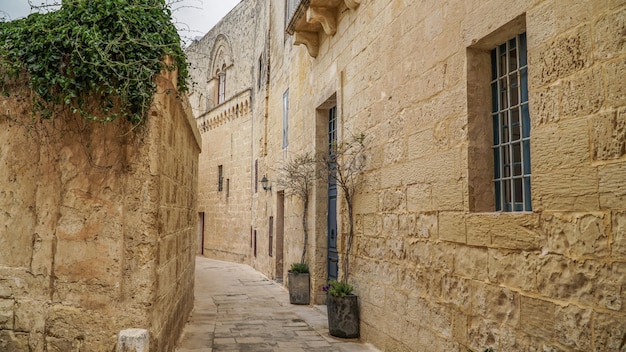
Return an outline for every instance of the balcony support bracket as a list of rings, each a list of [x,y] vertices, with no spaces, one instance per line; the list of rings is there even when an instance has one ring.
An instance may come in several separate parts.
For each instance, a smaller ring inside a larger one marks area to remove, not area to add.
[[[319,50],[319,40],[317,32],[302,32],[296,31],[294,34],[294,45],[298,45],[302,44],[306,46],[308,52],[311,57],[317,57]]]
[[[336,13],[335,9],[325,8],[327,7],[318,7],[310,6],[306,12],[306,19],[308,23],[320,23],[326,35],[332,36],[336,33],[337,29],[336,19],[335,17]]]

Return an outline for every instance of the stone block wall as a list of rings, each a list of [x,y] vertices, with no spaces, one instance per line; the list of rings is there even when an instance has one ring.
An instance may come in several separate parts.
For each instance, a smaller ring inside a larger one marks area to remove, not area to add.
[[[319,32],[319,54],[313,59],[304,45],[291,52],[288,86],[293,103],[290,107],[300,141],[293,148],[316,144],[315,135],[309,132],[317,109],[335,92],[340,116],[340,136],[363,131],[369,140],[369,168],[363,175],[367,183],[356,197],[357,230],[351,268],[351,279],[361,300],[362,337],[385,351],[462,351],[492,347],[497,351],[625,351],[626,325],[624,306],[626,256],[623,252],[626,148],[624,131],[626,96],[622,79],[626,59],[623,38],[626,4],[622,1],[539,0],[522,2],[494,1],[362,1],[357,10],[338,9],[336,35]],[[527,32],[531,120],[532,213],[498,213],[482,203],[493,202],[492,174],[485,175],[480,168],[491,167],[490,140],[487,154],[478,153],[484,138],[491,139],[490,102],[476,88],[476,78],[487,73],[480,55],[520,31]],[[272,128],[278,132],[281,123],[276,117]],[[486,103],[487,115],[476,114],[483,108]]]
[[[74,116],[59,116],[52,121],[32,122],[29,91],[15,86],[12,95],[0,101],[4,114],[1,119],[0,175],[0,249],[0,351],[110,351],[114,349],[117,332],[125,328],[140,327],[150,330],[153,351],[171,351],[193,305],[194,246],[196,226],[197,158],[199,151],[199,134],[188,118],[189,114],[175,95],[157,95],[145,130],[134,133],[122,119],[110,124],[89,124]],[[172,75],[159,78],[159,88],[173,88]]]
[[[190,92],[190,100],[195,118],[218,106],[216,92],[210,81],[216,76],[216,72],[210,72],[214,67],[222,65],[224,58],[226,65],[225,101],[244,91],[251,89],[255,72],[258,57],[253,49],[256,38],[265,34],[254,30],[259,17],[254,12],[257,0],[244,0],[234,8],[213,28],[200,39],[193,42],[186,50],[190,67],[191,80],[195,83]],[[224,53],[221,57],[218,52],[221,47]]]
[[[421,351],[426,346],[437,351],[493,348],[497,351],[624,351],[626,316],[623,308],[626,258],[620,250],[624,230],[620,225],[625,203],[623,188],[625,156],[622,113],[626,102],[622,82],[616,82],[624,71],[624,44],[615,40],[624,31],[625,3],[601,1],[464,2],[459,1],[407,3],[364,2],[354,15],[358,19],[341,35],[355,38],[351,43],[329,37],[328,52],[320,51],[320,67],[325,56],[337,52],[360,53],[346,67],[344,121],[347,126],[363,125],[373,144],[371,151],[372,165],[366,176],[371,182],[358,197],[358,234],[352,276],[362,301],[363,337],[385,350]],[[478,69],[469,52],[477,42],[513,24],[521,16],[528,38],[533,212],[529,213],[497,213],[473,209],[472,191],[481,185],[467,177],[480,161],[472,153],[473,126],[491,133],[488,119],[472,120],[472,104],[480,104],[470,81]],[[311,66],[320,76],[328,68]],[[381,34],[371,33],[374,26]]]
[[[339,140],[363,131],[368,143],[368,166],[363,175],[365,184],[355,199],[357,237],[352,252],[350,277],[361,300],[361,337],[385,351],[464,351],[492,347],[497,351],[625,351],[626,232],[626,134],[626,95],[624,91],[626,2],[619,0],[537,0],[525,1],[463,0],[389,1],[385,0],[333,1],[310,0],[309,6],[327,6],[333,14],[326,25],[336,23],[336,34],[325,33],[318,17],[309,16],[308,37],[285,36],[284,1],[271,0],[266,18],[260,13],[256,21],[245,20],[238,15],[260,5],[245,0],[236,16],[229,17],[208,37],[222,33],[234,42],[250,43],[242,63],[249,74],[240,78],[256,86],[256,60],[264,51],[270,57],[267,102],[259,98],[262,90],[252,89],[250,140],[251,164],[258,160],[260,173],[275,181],[280,162],[300,152],[323,152],[327,144],[327,108],[337,105]],[[492,135],[489,83],[489,49],[524,31],[528,47],[528,88],[531,125],[531,184],[532,212],[498,213],[493,206]],[[269,216],[279,216],[278,207],[284,201],[284,266],[298,259],[301,248],[300,207],[275,191],[255,195],[250,188],[250,222],[260,239],[267,237]],[[312,296],[320,304],[326,273],[326,185],[319,183],[312,194],[308,264],[312,267]],[[268,243],[258,240],[259,256],[248,261],[271,278],[277,263],[266,251]],[[283,94],[289,90],[289,147],[282,147]],[[215,160],[227,157],[229,141],[215,135]],[[255,41],[231,24],[237,21],[257,28]],[[231,122],[218,132],[234,137],[241,127]],[[340,203],[339,226],[345,236],[345,206]],[[249,238],[233,237],[242,249],[250,245]],[[259,39],[261,33],[269,33],[269,50],[266,42]]]
[[[252,254],[251,230],[252,224],[251,212],[254,193],[254,172],[253,141],[252,114],[253,108],[261,111],[265,97],[258,94],[255,73],[262,47],[256,49],[254,44],[264,33],[254,29],[262,15],[255,11],[256,1],[245,0],[238,5],[208,33],[201,39],[193,43],[186,50],[191,67],[192,80],[196,83],[190,95],[194,115],[203,138],[203,150],[199,163],[199,183],[198,210],[204,218],[202,253],[213,258],[248,263]],[[227,67],[225,71],[225,101],[219,104],[211,81],[216,74],[210,70],[224,57],[219,55],[220,49],[226,53]],[[220,166],[222,171],[221,180],[219,173]]]
[[[200,161],[200,178],[198,211],[204,214],[204,233],[203,254],[212,258],[237,262],[247,262],[250,254],[250,210],[253,187],[251,178],[254,171],[251,162],[251,149],[250,133],[251,129],[250,92],[246,91],[210,113],[198,118],[203,139],[203,150]],[[220,182],[219,167],[222,173]]]
[[[194,304],[194,290],[195,258],[197,245],[197,233],[198,173],[201,138],[193,117],[188,101],[179,99],[175,94],[158,94],[155,98],[152,118],[160,123],[155,128],[156,142],[150,156],[150,170],[152,175],[158,176],[159,197],[158,202],[157,228],[156,285],[153,292],[150,331],[154,336],[152,341],[155,347],[150,348],[155,351],[173,351]],[[157,83],[167,91],[175,89],[176,71],[159,78]]]

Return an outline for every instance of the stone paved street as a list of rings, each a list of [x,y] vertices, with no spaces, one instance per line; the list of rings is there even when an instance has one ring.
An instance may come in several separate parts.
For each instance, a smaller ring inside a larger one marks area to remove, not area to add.
[[[304,351],[317,352],[336,352],[379,351],[368,344],[360,343],[356,340],[348,340],[331,337],[328,333],[325,306],[316,307],[291,305],[285,288],[268,279],[249,266],[196,257],[195,306],[191,317],[184,330],[177,352],[205,351],[216,352],[300,352]]]

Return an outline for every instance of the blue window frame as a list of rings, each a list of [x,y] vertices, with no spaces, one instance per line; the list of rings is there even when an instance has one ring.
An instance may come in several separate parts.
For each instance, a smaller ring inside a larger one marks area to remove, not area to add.
[[[336,106],[333,106],[329,111],[329,121],[328,126],[329,132],[328,137],[329,135],[329,151],[332,153],[337,143],[337,121]]]
[[[528,78],[526,34],[522,33],[491,50],[491,79],[492,101],[493,138],[495,205],[496,211],[512,212],[525,211],[532,211],[531,196],[530,130],[530,119],[528,103]]]

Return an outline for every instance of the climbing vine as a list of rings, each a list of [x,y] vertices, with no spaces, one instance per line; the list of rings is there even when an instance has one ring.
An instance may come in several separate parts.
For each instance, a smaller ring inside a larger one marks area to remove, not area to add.
[[[30,88],[33,92],[33,112],[45,119],[53,118],[57,112],[68,110],[90,120],[105,122],[123,116],[135,125],[143,122],[157,88],[153,77],[162,70],[178,70],[178,92],[186,92],[188,72],[186,58],[180,44],[180,38],[172,22],[171,11],[165,0],[64,0],[60,10],[44,14],[34,13],[25,18],[9,22],[0,22],[0,89],[6,96],[11,94],[11,83],[20,80],[27,80]],[[165,63],[164,59],[168,54],[172,59],[172,65]]]

